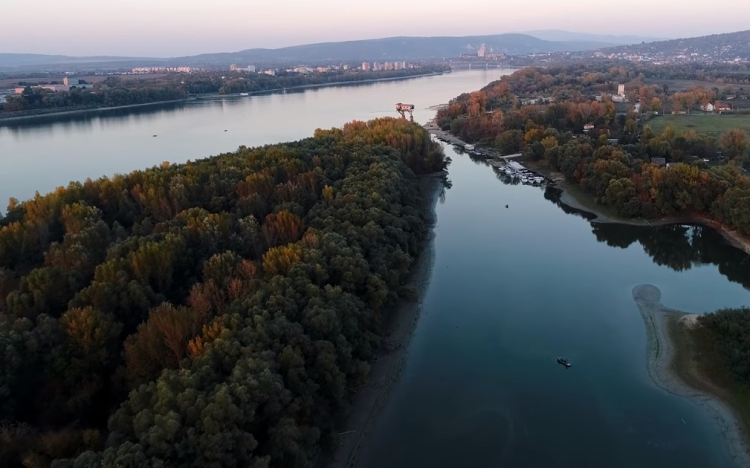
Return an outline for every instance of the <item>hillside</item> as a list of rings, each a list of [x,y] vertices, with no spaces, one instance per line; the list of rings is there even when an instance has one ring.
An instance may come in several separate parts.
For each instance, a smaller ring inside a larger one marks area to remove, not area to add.
[[[313,44],[288,47],[277,49],[249,49],[233,53],[209,54],[173,59],[172,62],[200,65],[240,62],[284,62],[348,60],[389,60],[401,59],[406,60],[437,59],[457,56],[464,53],[475,53],[482,43],[494,51],[512,55],[520,55],[538,52],[550,52],[590,50],[610,45],[606,43],[586,41],[545,41],[532,36],[521,34],[499,34],[501,35],[450,37],[394,37],[390,38]]]
[[[63,68],[72,69],[85,67],[108,68],[124,68],[147,65],[223,67],[233,63],[261,64],[282,63],[316,63],[340,61],[377,60],[418,60],[454,57],[464,53],[475,53],[482,43],[495,52],[513,55],[524,55],[529,53],[591,50],[612,45],[612,43],[592,41],[548,41],[524,34],[500,34],[501,35],[453,37],[397,37],[378,39],[310,44],[273,49],[248,49],[236,52],[206,54],[165,59],[125,57],[78,57],[55,55],[25,54],[0,54],[0,69],[30,70]]]
[[[105,64],[124,63],[150,61],[157,61],[161,59],[130,57],[104,56],[94,56],[82,57],[59,55],[31,54],[17,53],[0,53],[0,68],[23,68],[43,66],[58,65],[95,64]]]
[[[746,61],[750,60],[750,31],[739,32],[690,38],[614,47],[603,49],[599,52],[609,55],[635,55],[640,56],[645,60],[693,61],[704,62],[719,62]]]
[[[668,39],[663,37],[638,36],[634,35],[622,35],[596,34],[573,32],[561,30],[535,30],[533,31],[523,31],[522,34],[526,34],[547,41],[579,41],[608,43],[614,46],[636,44],[647,42],[663,41]]]

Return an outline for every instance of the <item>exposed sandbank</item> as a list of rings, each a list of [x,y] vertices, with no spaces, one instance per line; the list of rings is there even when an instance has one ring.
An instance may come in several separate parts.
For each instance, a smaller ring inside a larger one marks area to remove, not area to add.
[[[669,393],[689,399],[707,412],[718,428],[729,456],[738,467],[750,467],[750,447],[748,447],[746,436],[741,424],[731,407],[716,396],[706,391],[697,389],[684,382],[673,370],[673,362],[675,355],[675,345],[669,330],[670,319],[680,320],[680,326],[694,326],[696,314],[689,314],[664,307],[661,303],[661,291],[653,285],[641,285],[635,287],[632,293],[645,324],[647,333],[647,369],[649,375],[656,385]]]
[[[420,190],[424,203],[423,208],[428,218],[430,226],[428,237],[424,241],[424,248],[412,267],[410,282],[417,290],[419,298],[415,301],[403,301],[391,318],[385,338],[386,348],[372,365],[366,384],[357,390],[352,402],[352,408],[348,416],[346,425],[339,436],[339,445],[326,465],[330,468],[344,468],[356,465],[358,451],[373,427],[379,413],[386,402],[393,385],[398,379],[408,354],[408,346],[422,310],[422,303],[428,287],[435,259],[434,240],[434,227],[436,223],[436,207],[440,194],[444,187],[443,181],[444,173],[433,174],[420,178]]]

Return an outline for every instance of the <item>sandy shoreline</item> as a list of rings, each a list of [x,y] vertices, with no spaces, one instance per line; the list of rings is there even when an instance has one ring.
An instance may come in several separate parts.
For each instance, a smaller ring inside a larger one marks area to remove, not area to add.
[[[695,315],[667,308],[660,303],[661,291],[653,285],[640,285],[633,289],[633,296],[646,326],[647,336],[647,368],[649,376],[657,386],[670,393],[688,399],[706,411],[717,426],[729,456],[738,467],[750,467],[750,452],[742,426],[731,408],[716,396],[690,386],[677,376],[671,367],[675,353],[674,344],[669,331],[669,318],[677,318],[689,322]]]
[[[435,258],[434,239],[434,227],[436,223],[436,205],[443,187],[443,173],[424,176],[420,179],[420,189],[425,202],[424,208],[429,218],[430,227],[428,235],[424,242],[424,248],[413,266],[410,281],[417,289],[419,297],[417,301],[403,301],[390,321],[389,330],[384,338],[388,349],[380,354],[372,366],[366,384],[358,390],[352,402],[352,409],[339,436],[339,445],[330,459],[324,465],[330,468],[342,468],[356,466],[358,451],[365,441],[400,374],[408,354],[408,345],[422,311],[422,302],[428,286]]]
[[[612,224],[622,224],[638,226],[661,226],[677,224],[685,224],[705,226],[713,229],[719,233],[729,244],[741,250],[750,255],[750,240],[736,231],[729,230],[723,225],[705,217],[687,216],[649,220],[640,218],[636,219],[615,218],[607,216],[589,207],[584,206],[577,200],[563,187],[558,187],[561,191],[560,202],[569,207],[595,215],[595,219],[589,221],[593,223]]]

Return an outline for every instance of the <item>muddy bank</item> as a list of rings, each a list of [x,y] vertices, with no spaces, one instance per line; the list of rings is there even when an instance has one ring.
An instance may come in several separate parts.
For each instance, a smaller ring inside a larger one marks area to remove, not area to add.
[[[399,377],[408,353],[408,345],[422,310],[422,299],[426,294],[434,263],[434,227],[436,223],[436,205],[443,188],[443,173],[421,177],[420,190],[424,199],[424,208],[431,227],[422,252],[412,268],[411,282],[417,290],[419,298],[415,301],[403,301],[393,315],[388,327],[389,330],[385,336],[386,348],[373,363],[366,384],[358,389],[352,403],[352,409],[348,417],[347,424],[339,435],[339,446],[325,466],[332,468],[342,468],[356,465],[358,450],[365,440],[373,426],[380,411],[386,402],[393,385]]]
[[[560,202],[572,208],[592,214],[597,217],[589,221],[595,223],[622,224],[640,226],[660,226],[678,224],[699,225],[709,227],[719,232],[724,239],[731,245],[750,255],[750,240],[738,232],[730,229],[719,223],[703,216],[683,216],[655,219],[649,219],[639,218],[631,219],[608,216],[588,206],[583,205],[564,188],[560,186],[561,193]]]
[[[647,368],[649,376],[657,386],[670,393],[688,399],[706,411],[717,426],[724,442],[726,451],[738,467],[750,467],[750,448],[747,444],[745,434],[737,417],[728,405],[712,394],[693,388],[677,376],[672,367],[675,354],[674,342],[669,331],[669,320],[678,318],[681,326],[689,326],[694,323],[695,314],[690,314],[667,308],[661,304],[661,291],[653,285],[639,285],[632,290],[633,296],[643,319],[647,334]]]

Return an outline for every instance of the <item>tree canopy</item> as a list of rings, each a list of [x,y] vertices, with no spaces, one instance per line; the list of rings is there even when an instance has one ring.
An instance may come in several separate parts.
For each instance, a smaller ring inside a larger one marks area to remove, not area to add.
[[[110,467],[121,466],[229,466],[276,467],[309,466],[322,452],[334,446],[336,430],[347,407],[351,388],[360,386],[380,345],[380,325],[395,303],[427,231],[416,176],[445,169],[444,155],[423,128],[400,119],[379,119],[316,132],[314,137],[293,143],[246,149],[180,165],[169,165],[81,183],[11,206],[0,227],[0,466]]]
[[[614,66],[607,68],[602,64],[574,64],[547,68],[527,68],[489,84],[480,91],[460,95],[439,111],[436,120],[443,128],[449,129],[466,141],[494,146],[502,153],[522,152],[527,159],[540,162],[563,174],[568,181],[578,184],[600,204],[610,206],[621,216],[650,218],[684,215],[713,220],[750,236],[750,180],[736,164],[708,167],[703,159],[716,159],[720,147],[738,164],[745,159],[750,139],[744,130],[729,130],[718,140],[692,131],[678,132],[669,128],[662,134],[654,134],[632,106],[619,112],[611,96],[618,82],[628,82],[635,91],[633,100],[641,99],[641,112],[648,111],[657,93],[666,99],[667,91],[644,83],[644,78],[633,68]],[[675,103],[689,94],[689,103],[709,100],[712,96],[704,90],[696,89],[671,97]]]

